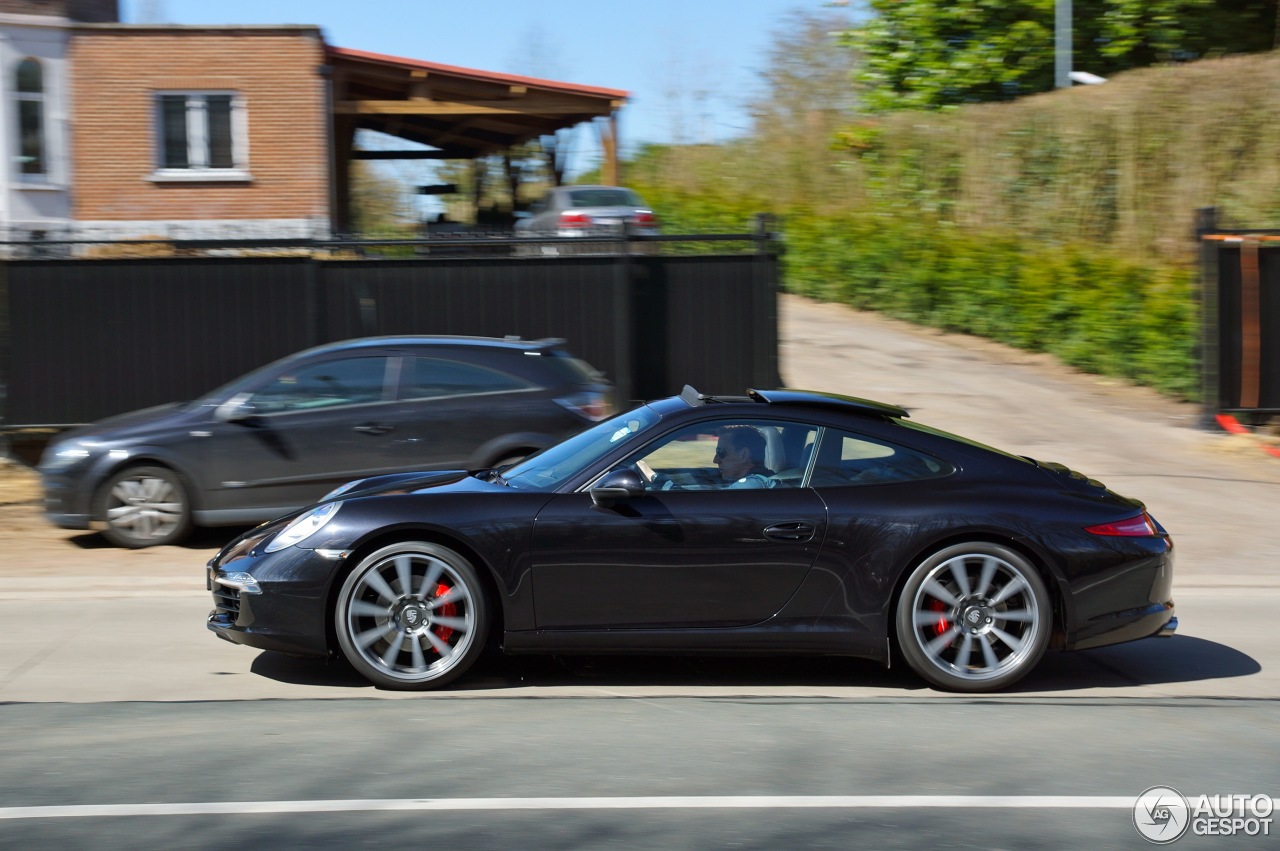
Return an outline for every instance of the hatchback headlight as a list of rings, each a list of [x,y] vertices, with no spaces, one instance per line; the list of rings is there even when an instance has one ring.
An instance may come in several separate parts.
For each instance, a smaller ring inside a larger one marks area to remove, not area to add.
[[[297,545],[325,526],[336,514],[343,503],[339,501],[320,505],[294,519],[265,547],[265,552],[272,553],[290,546]]]
[[[41,462],[40,467],[47,471],[62,470],[70,467],[91,456],[91,449],[80,443],[70,443],[57,448],[52,452],[46,453]]]

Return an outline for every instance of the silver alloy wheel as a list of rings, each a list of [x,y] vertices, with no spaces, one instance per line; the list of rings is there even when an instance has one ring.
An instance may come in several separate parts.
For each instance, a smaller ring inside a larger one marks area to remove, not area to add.
[[[102,492],[100,514],[107,524],[104,533],[112,542],[124,546],[137,548],[172,543],[184,536],[190,524],[190,511],[184,488],[175,473],[163,467],[137,467],[124,470],[109,480]]]
[[[384,547],[363,560],[347,578],[340,593],[335,613],[337,637],[346,658],[365,676],[380,686],[406,689],[435,687],[455,678],[468,668],[482,649],[486,624],[482,587],[472,565],[453,550],[423,542],[407,542]]]
[[[915,671],[937,686],[960,691],[985,691],[1007,686],[1029,672],[1039,660],[1047,646],[1052,617],[1046,587],[1035,569],[1021,556],[1008,548],[983,542],[951,547],[923,561],[908,581],[899,604],[898,633],[904,655]]]

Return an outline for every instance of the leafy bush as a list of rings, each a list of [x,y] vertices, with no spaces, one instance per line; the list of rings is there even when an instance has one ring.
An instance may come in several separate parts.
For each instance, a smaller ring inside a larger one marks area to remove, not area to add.
[[[1152,262],[1138,263],[1110,248],[1084,242],[1055,244],[1001,231],[979,233],[901,211],[824,214],[797,210],[783,216],[783,288],[789,292],[886,314],[922,325],[979,336],[1031,351],[1046,352],[1083,371],[1130,380],[1177,398],[1195,400],[1199,391],[1199,317],[1195,269]],[[688,196],[645,186],[671,232],[746,232],[759,207],[742,198]]]
[[[1199,329],[1195,272],[1188,268],[1136,263],[1112,251],[1084,243],[1060,245],[1034,242],[1004,233],[979,234],[909,216],[868,213],[825,216],[791,215],[785,220],[784,288],[791,292],[883,313],[923,325],[980,336],[1028,350],[1046,352],[1081,370],[1131,380],[1180,398],[1196,399],[1199,383],[1197,356]]]

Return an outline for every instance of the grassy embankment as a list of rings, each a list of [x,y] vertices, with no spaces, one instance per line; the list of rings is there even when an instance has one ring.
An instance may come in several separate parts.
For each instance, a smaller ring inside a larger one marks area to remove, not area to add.
[[[1175,398],[1196,399],[1199,388],[1199,323],[1197,249],[1193,233],[1195,209],[1216,205],[1223,223],[1241,227],[1277,227],[1280,219],[1280,52],[1129,72],[1099,86],[1079,87],[1003,104],[976,105],[942,113],[896,113],[849,126],[828,149],[803,140],[749,138],[732,144],[649,151],[631,166],[627,179],[662,213],[669,232],[745,229],[753,213],[765,210],[781,215],[786,244],[784,286],[788,291],[880,311],[921,324],[979,335],[1031,350],[1047,352],[1080,369],[1149,385]]]

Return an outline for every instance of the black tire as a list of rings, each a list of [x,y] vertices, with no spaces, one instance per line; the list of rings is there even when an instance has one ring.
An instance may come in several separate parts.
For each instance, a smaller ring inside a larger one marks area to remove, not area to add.
[[[929,556],[912,571],[899,598],[896,613],[896,634],[903,657],[916,673],[935,687],[956,692],[988,692],[1008,687],[1029,673],[1038,663],[1048,645],[1052,624],[1052,610],[1048,591],[1037,570],[1027,559],[1006,546],[985,542],[974,542],[950,546]]]
[[[462,675],[484,651],[488,629],[488,613],[483,584],[471,563],[455,551],[435,544],[409,541],[383,547],[361,560],[343,583],[335,605],[334,620],[338,643],[345,657],[356,670],[379,687],[400,690],[422,690],[440,687]]]
[[[508,453],[490,465],[490,469],[501,469],[518,463],[526,458],[537,450],[529,450],[527,451],[518,451]]]
[[[127,548],[141,548],[176,543],[186,537],[191,528],[191,506],[185,485],[175,471],[159,466],[136,466],[122,469],[111,476],[97,492],[95,516],[107,522],[102,534],[112,543]]]

